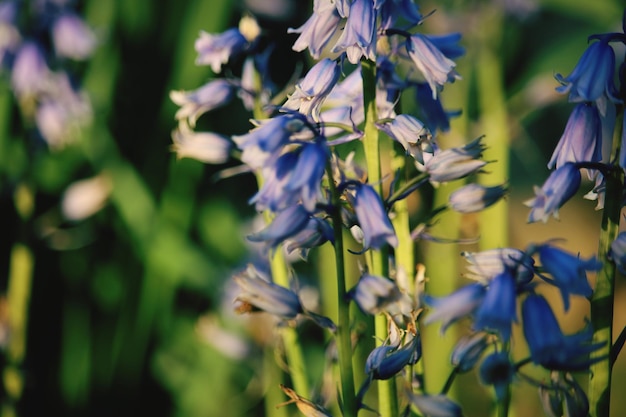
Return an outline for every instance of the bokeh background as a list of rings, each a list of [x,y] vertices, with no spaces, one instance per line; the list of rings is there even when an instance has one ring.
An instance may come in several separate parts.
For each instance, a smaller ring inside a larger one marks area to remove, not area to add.
[[[244,175],[217,181],[216,174],[236,161],[217,167],[186,159],[178,160],[170,149],[176,107],[168,97],[170,90],[195,89],[214,76],[208,67],[195,67],[194,41],[200,30],[217,33],[237,24],[242,12],[255,14],[264,30],[278,42],[273,65],[277,82],[284,83],[309,64],[309,56],[289,50],[296,35],[285,35],[287,27],[297,27],[307,18],[311,5],[302,0],[84,0],[77,5],[101,40],[93,58],[77,69],[94,108],[93,125],[76,144],[54,152],[34,143],[24,129],[6,77],[0,83],[0,291],[6,293],[0,304],[3,415],[86,416],[237,416],[264,415],[261,344],[272,335],[270,328],[232,314],[231,272],[245,264],[250,248],[244,238],[256,213],[246,202],[256,189],[254,176]],[[561,211],[561,221],[526,225],[527,210],[521,202],[532,197],[532,185],[543,183],[548,173],[546,164],[573,107],[555,91],[554,73],[568,74],[584,50],[588,34],[620,30],[623,0],[525,0],[447,1],[419,1],[422,12],[438,10],[424,25],[432,33],[461,32],[469,55],[457,61],[463,79],[443,92],[445,106],[465,111],[444,140],[468,140],[482,134],[509,141],[507,176],[511,190],[507,203],[508,245],[519,247],[557,237],[565,239],[565,246],[587,258],[596,252],[600,215],[582,195]],[[99,176],[110,186],[105,206],[87,219],[72,222],[63,217],[64,192],[76,181]],[[249,116],[240,104],[233,104],[202,117],[199,129],[238,135],[250,129]],[[614,416],[626,415],[626,405],[622,394],[626,384],[626,362],[623,354],[616,364]],[[8,295],[12,277],[30,276],[30,280],[15,284],[26,302],[20,328],[11,328],[20,310]],[[538,405],[536,391],[527,388],[516,401],[519,416],[535,415]],[[618,282],[616,330],[626,325],[626,287],[622,276]],[[582,300],[562,321],[568,331],[576,330],[585,314],[586,300]],[[463,236],[481,235],[481,220],[467,215],[460,221]],[[12,337],[23,334],[26,354],[17,362],[9,356]],[[473,374],[461,380],[473,397],[478,382]],[[486,123],[492,111],[504,117],[504,125]],[[466,412],[469,417],[487,415],[479,404]],[[28,247],[26,257],[15,256],[15,247]],[[483,68],[493,68],[496,76],[481,77]],[[32,207],[32,216],[21,216],[23,204]],[[20,371],[17,389],[10,369]],[[312,360],[320,360],[321,353],[311,352]],[[311,340],[321,337],[311,329]]]

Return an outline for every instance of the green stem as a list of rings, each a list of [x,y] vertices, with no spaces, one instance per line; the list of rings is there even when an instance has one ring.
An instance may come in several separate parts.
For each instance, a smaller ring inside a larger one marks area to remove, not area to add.
[[[597,351],[593,357],[605,356],[609,358],[612,341],[612,333],[614,302],[614,292],[616,268],[614,262],[608,259],[608,253],[611,245],[619,231],[619,227],[621,204],[621,198],[624,182],[623,170],[619,169],[608,170],[605,176],[606,184],[604,209],[603,213],[599,243],[598,256],[603,265],[602,269],[597,275],[595,289],[591,299],[591,322],[594,330],[593,343],[604,343],[603,348]],[[591,417],[608,417],[610,408],[610,393],[612,369],[613,362],[608,359],[593,364],[590,369],[589,392],[590,413]],[[613,140],[617,149],[614,149],[613,155],[619,155],[619,144],[621,139],[623,124],[623,107],[619,105],[617,109],[618,115]]]
[[[376,63],[366,60],[361,60],[365,119],[363,143],[365,154],[368,176],[368,181],[381,197],[383,196],[381,159],[380,154],[380,133],[376,125],[377,118],[376,97]],[[377,382],[379,404],[378,408],[382,417],[394,417],[398,415],[398,408],[395,382],[393,378],[388,380]],[[368,260],[370,273],[381,276],[388,276],[388,248],[383,248],[379,250],[370,250]],[[380,315],[375,318],[375,334],[378,345],[388,337],[387,320],[385,316]]]
[[[341,200],[332,177],[332,170],[329,166],[327,169],[329,179],[328,181],[333,201],[332,201],[334,209],[332,215],[334,235],[335,260],[337,288],[337,327],[336,340],[340,371],[343,417],[356,417],[358,413],[358,406],[355,393],[354,374],[352,360],[352,345],[350,323],[350,306],[347,300],[346,278],[344,261],[343,230],[343,226],[340,207]]]

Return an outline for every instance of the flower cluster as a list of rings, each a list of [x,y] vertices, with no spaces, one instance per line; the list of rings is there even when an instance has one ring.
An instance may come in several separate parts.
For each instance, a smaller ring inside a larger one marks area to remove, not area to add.
[[[75,11],[71,1],[53,1],[49,0],[31,1],[8,0],[0,2],[0,30],[3,35],[0,44],[0,62],[2,69],[9,74],[12,90],[27,123],[34,123],[41,138],[53,149],[57,149],[76,139],[82,127],[86,126],[91,120],[91,106],[85,94],[80,90],[77,81],[69,71],[68,61],[84,61],[90,57],[98,43],[95,33]]]

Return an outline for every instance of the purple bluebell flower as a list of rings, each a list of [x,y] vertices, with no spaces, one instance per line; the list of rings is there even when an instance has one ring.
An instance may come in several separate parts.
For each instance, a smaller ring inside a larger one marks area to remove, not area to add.
[[[586,369],[589,365],[605,358],[589,358],[589,354],[604,346],[606,342],[590,343],[593,331],[589,326],[578,333],[566,336],[562,332],[555,316],[547,301],[541,295],[531,294],[523,301],[522,308],[523,331],[530,350],[532,361],[548,369],[566,371],[580,371]]]
[[[311,55],[314,59],[319,59],[323,48],[325,47],[339,27],[339,23],[341,19],[332,0],[314,0],[313,13],[309,19],[299,28],[295,29],[289,28],[287,33],[299,33],[300,35],[295,42],[292,49],[299,52],[308,48]]]
[[[450,118],[459,116],[461,112],[460,110],[454,111],[448,111],[443,108],[439,94],[435,97],[429,84],[424,82],[415,82],[416,92],[416,101],[419,106],[418,113],[420,120],[422,120],[431,132],[435,132],[439,130],[446,133],[450,128]]]
[[[590,297],[593,291],[588,281],[586,271],[599,271],[603,265],[594,257],[585,260],[576,255],[571,254],[551,245],[543,244],[535,247],[534,250],[538,253],[542,268],[546,272],[551,275],[551,279],[540,275],[543,279],[559,288],[562,296],[565,310],[569,310],[569,295],[572,294],[586,297]]]
[[[506,185],[501,185],[489,187],[473,183],[455,190],[449,197],[449,206],[454,210],[461,213],[472,213],[480,211],[498,202],[505,194],[507,190]]]
[[[299,155],[297,152],[288,152],[277,157],[273,163],[266,166],[262,169],[261,174],[263,179],[261,189],[251,198],[250,203],[255,204],[258,211],[269,210],[275,212],[297,204],[298,200],[298,196],[294,193],[286,192],[285,187],[289,182],[293,171],[293,167],[297,164]]]
[[[325,142],[317,139],[317,141],[303,144],[298,150],[298,160],[291,173],[289,182],[285,186],[285,192],[297,194],[301,199],[303,206],[310,212],[314,212],[317,202],[322,198],[321,185],[321,181],[324,174],[327,163],[330,156],[330,152]]]
[[[480,380],[487,385],[493,385],[498,400],[502,400],[507,392],[515,374],[515,368],[510,360],[507,352],[495,352],[486,357],[480,366],[479,371]]]
[[[384,29],[388,29],[394,27],[399,19],[406,21],[407,25],[411,27],[419,24],[424,16],[419,11],[419,7],[415,4],[413,0],[385,0],[380,7],[381,27]]]
[[[529,255],[519,249],[509,248],[499,248],[478,252],[462,252],[461,254],[470,264],[468,267],[469,274],[466,274],[468,278],[474,279],[486,284],[496,276],[506,271],[510,272],[514,275],[517,284],[522,285],[531,281],[534,276],[534,259]]]
[[[330,224],[326,221],[317,217],[311,217],[305,227],[295,235],[289,238],[286,242],[285,248],[288,253],[291,253],[298,250],[302,258],[306,259],[309,249],[320,246],[328,241],[333,242],[334,240],[334,232]]]
[[[443,394],[433,395],[422,395],[409,392],[408,395],[410,403],[418,409],[424,416],[433,417],[462,417],[462,410],[460,406]]]
[[[17,11],[18,4],[17,1],[5,1],[0,4],[0,30],[2,34],[0,38],[0,65],[3,66],[8,64],[9,59],[15,52],[19,46],[22,39],[20,32],[16,25]]]
[[[610,259],[614,262],[621,273],[626,275],[626,232],[621,232],[611,244],[609,255]]]
[[[375,380],[386,380],[391,378],[400,372],[405,366],[417,363],[421,356],[421,342],[419,336],[415,336],[407,343],[401,347],[382,345],[374,349],[368,356],[365,366],[365,373]]]
[[[243,152],[241,158],[244,163],[255,169],[265,166],[269,158],[281,148],[290,141],[291,136],[301,131],[305,124],[305,118],[296,114],[287,114],[264,120],[254,120],[251,122],[257,126],[248,133],[243,135],[236,135],[231,138]]]
[[[235,86],[232,82],[222,79],[216,79],[193,91],[170,91],[170,98],[174,103],[180,106],[175,116],[177,120],[188,119],[190,126],[195,126],[197,119],[203,114],[225,105],[232,99]]]
[[[32,41],[26,41],[21,46],[17,52],[13,65],[11,76],[11,83],[15,94],[18,98],[25,97],[31,97],[37,95],[43,91],[49,81],[51,76],[51,72],[47,64],[43,51],[39,45]]]
[[[614,80],[615,54],[607,39],[600,39],[599,41],[591,43],[584,52],[571,74],[566,77],[556,73],[556,79],[563,85],[557,88],[557,91],[561,93],[569,93],[569,101],[576,102],[592,102],[600,99],[603,95],[614,101],[619,101],[617,91],[614,85]]]
[[[491,336],[485,332],[477,332],[463,336],[456,344],[451,356],[451,362],[458,372],[467,372],[474,368],[474,367],[489,346]]]
[[[404,114],[400,114],[391,122],[382,124],[378,124],[378,128],[386,133],[393,139],[400,143],[407,152],[417,160],[420,164],[424,163],[423,153],[434,153],[433,139],[430,132],[421,121],[412,116]]]
[[[431,88],[434,100],[437,96],[438,90],[447,82],[453,82],[461,77],[455,70],[456,63],[445,56],[429,38],[424,35],[418,34],[413,34],[407,39],[406,48],[410,58],[421,72]]]
[[[297,294],[286,288],[273,283],[263,278],[254,267],[249,266],[245,272],[234,277],[235,282],[237,283],[241,290],[236,299],[240,304],[236,310],[241,313],[258,310],[266,312],[285,319],[294,319],[298,314],[303,313],[303,308]]]
[[[548,169],[558,168],[567,162],[600,162],[602,159],[602,128],[600,115],[596,107],[587,103],[580,103],[574,109],[569,118],[563,134],[556,147],[548,164]],[[592,179],[591,172],[589,172],[589,178]]]
[[[574,163],[567,162],[554,171],[550,175],[541,188],[535,186],[534,191],[536,196],[532,199],[528,200],[523,204],[531,208],[528,218],[529,223],[535,222],[540,220],[546,223],[551,214],[558,219],[558,210],[564,204],[578,191],[581,183],[581,175],[579,170]]]
[[[301,205],[293,205],[277,213],[271,223],[261,231],[248,236],[248,240],[255,242],[265,242],[271,247],[275,247],[287,239],[294,236],[306,227],[311,216],[309,212]]]
[[[443,150],[435,153],[433,157],[427,160],[423,166],[423,170],[430,175],[429,181],[436,183],[441,183],[456,180],[467,176],[478,171],[485,166],[487,162],[479,159],[484,150],[484,146],[481,142],[482,138],[481,136],[463,147]]]
[[[448,326],[457,321],[465,317],[472,315],[480,305],[485,297],[486,293],[485,285],[476,283],[465,286],[445,297],[433,297],[429,295],[423,295],[423,302],[434,309],[426,318],[424,323],[427,324],[437,321],[441,321],[441,332],[444,333]]]
[[[372,61],[376,61],[376,12],[374,8],[373,0],[355,0],[350,5],[349,11],[346,24],[340,37],[331,52],[341,52],[345,51],[348,59],[351,63],[356,64],[360,61],[361,57],[365,57]]]
[[[59,56],[76,60],[83,60],[91,56],[98,42],[95,34],[85,21],[75,14],[67,11],[57,17],[52,26],[52,38],[56,54]]]
[[[312,116],[314,120],[319,121],[320,113],[320,108],[327,95],[329,94],[339,79],[341,72],[339,65],[329,58],[325,58],[312,67],[302,81],[296,85],[296,90],[289,98],[283,106],[287,109],[298,110],[302,113],[308,116]]]
[[[359,281],[354,288],[350,290],[349,295],[364,313],[374,315],[385,311],[392,315],[399,315],[410,316],[413,307],[412,302],[409,296],[401,291],[395,282],[387,278],[366,273],[360,277]]]
[[[225,162],[229,159],[230,151],[232,148],[232,143],[225,136],[210,132],[196,132],[191,130],[187,124],[181,123],[172,133],[173,144],[171,149],[175,152],[178,158],[189,158],[210,164],[221,164]]]
[[[475,313],[475,320],[473,326],[474,330],[494,331],[498,333],[505,343],[510,339],[512,323],[517,320],[516,307],[516,285],[515,280],[511,273],[506,271],[494,277],[490,282],[484,297],[480,305]]]
[[[459,58],[465,54],[465,48],[460,45],[459,43],[462,37],[461,33],[457,32],[443,35],[425,35],[435,46],[438,50],[442,52],[447,58],[452,59]]]
[[[398,240],[390,220],[380,197],[370,185],[360,183],[355,185],[356,190],[353,201],[353,205],[359,226],[363,234],[363,247],[366,249],[372,248],[379,249],[386,244],[395,247],[398,245]]]

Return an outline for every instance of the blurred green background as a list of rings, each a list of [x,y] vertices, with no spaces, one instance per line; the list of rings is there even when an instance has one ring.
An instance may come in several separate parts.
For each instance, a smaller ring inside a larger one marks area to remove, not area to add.
[[[250,0],[246,3],[228,0],[87,0],[78,4],[103,41],[94,56],[80,71],[94,107],[94,124],[78,144],[54,153],[30,148],[19,127],[19,116],[6,79],[0,87],[0,212],[0,279],[7,294],[11,275],[32,277],[27,308],[24,357],[17,361],[11,356],[10,337],[19,337],[20,330],[10,330],[3,349],[3,415],[36,416],[44,409],[49,416],[238,416],[263,414],[262,391],[258,376],[262,358],[253,342],[270,334],[261,328],[254,336],[245,331],[246,323],[230,313],[232,297],[226,284],[233,269],[245,262],[247,248],[242,230],[255,213],[246,203],[255,190],[254,177],[246,175],[216,182],[213,176],[221,169],[190,160],[177,160],[170,150],[176,108],[167,96],[172,89],[195,89],[214,76],[208,67],[196,67],[193,44],[200,30],[218,32],[235,25],[243,12],[253,11],[268,34],[279,42],[274,67],[279,81],[285,82],[309,57],[289,51],[295,35],[283,36],[288,27],[297,27],[306,19],[311,5],[301,0]],[[502,77],[496,88],[502,95],[510,143],[508,176],[512,191],[508,204],[510,245],[518,247],[552,237],[566,237],[568,246],[587,257],[595,252],[600,220],[593,203],[581,199],[561,213],[562,221],[541,225],[525,225],[527,212],[520,202],[532,197],[532,185],[542,183],[548,174],[545,165],[564,128],[572,105],[554,91],[554,73],[568,74],[584,50],[588,34],[620,30],[622,0],[568,1],[562,0],[420,1],[422,13],[439,10],[425,25],[430,32],[462,31],[469,56],[458,60],[462,80],[444,92],[444,105],[465,110],[467,139],[490,133],[481,122],[485,107],[478,104],[485,94],[475,76],[482,63],[472,50],[485,40],[497,58],[496,66]],[[108,205],[80,223],[63,220],[59,214],[63,192],[72,182],[103,173],[113,186]],[[239,135],[249,129],[249,116],[238,103],[203,116],[198,129]],[[0,304],[1,325],[7,330],[19,308],[6,296]],[[618,362],[619,389],[624,387],[624,358]],[[623,327],[626,315],[622,300],[616,328]],[[22,378],[16,389],[11,373],[16,367]],[[624,279],[620,279],[618,296],[624,301]],[[626,415],[622,399],[614,416]],[[277,4],[278,16],[267,7]]]

